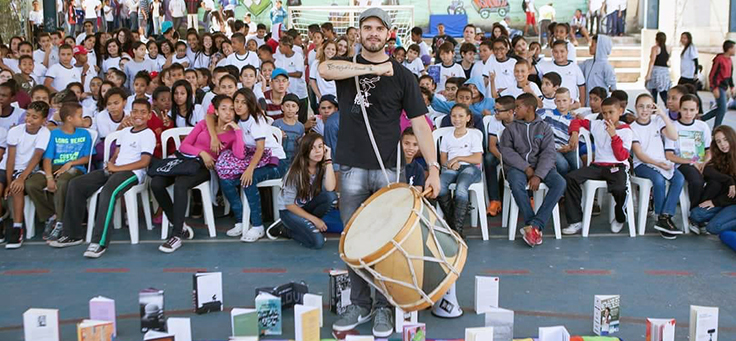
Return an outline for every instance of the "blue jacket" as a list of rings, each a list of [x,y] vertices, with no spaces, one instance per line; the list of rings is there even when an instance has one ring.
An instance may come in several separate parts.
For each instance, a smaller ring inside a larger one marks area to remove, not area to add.
[[[491,97],[487,96],[486,89],[482,77],[472,77],[465,82],[464,85],[474,85],[480,93],[481,97],[480,101],[473,103],[470,107],[471,112],[474,114],[483,117],[483,110],[488,110],[495,114],[495,100]],[[436,97],[433,98],[431,105],[435,111],[443,113],[449,114],[452,107],[457,103],[454,101],[447,101],[441,100]]]

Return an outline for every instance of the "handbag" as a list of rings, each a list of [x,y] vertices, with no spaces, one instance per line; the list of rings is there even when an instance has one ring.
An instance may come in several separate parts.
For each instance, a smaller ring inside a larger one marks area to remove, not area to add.
[[[198,157],[197,158],[187,157],[177,151],[173,157],[162,159],[152,159],[149,166],[147,174],[152,177],[157,176],[170,176],[193,175],[197,173],[203,166],[202,160]]]
[[[238,158],[233,154],[232,150],[224,150],[219,156],[216,162],[215,169],[219,177],[227,180],[238,179],[248,167],[255,153],[256,149],[257,148],[245,146],[245,158],[243,159]],[[256,167],[259,168],[270,164],[274,164],[270,149],[264,149],[263,154]]]

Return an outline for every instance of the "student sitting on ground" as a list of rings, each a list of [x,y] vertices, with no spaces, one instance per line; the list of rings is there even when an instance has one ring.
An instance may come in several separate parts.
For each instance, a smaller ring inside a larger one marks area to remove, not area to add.
[[[563,176],[567,175],[571,171],[578,169],[577,139],[574,144],[571,140],[569,132],[570,126],[575,117],[570,111],[572,102],[568,88],[561,87],[556,91],[555,102],[557,108],[551,111],[547,110],[543,116],[543,120],[550,125],[553,130],[555,141],[556,154],[555,163],[557,171]]]
[[[501,156],[499,148],[499,141],[503,132],[508,125],[512,123],[514,119],[515,99],[511,96],[501,96],[496,101],[495,108],[496,114],[492,115],[487,126],[485,127],[488,138],[488,153],[484,153],[484,166],[487,171],[485,172],[488,189],[488,194],[490,201],[488,205],[487,214],[495,217],[501,211],[500,191],[496,169],[500,162]]]
[[[519,96],[516,101],[515,114],[516,120],[505,129],[501,139],[500,148],[505,172],[515,201],[525,221],[524,226],[520,231],[525,242],[531,247],[542,244],[542,232],[550,216],[553,209],[563,194],[565,187],[565,180],[555,169],[555,134],[552,128],[547,124],[536,114],[537,102],[537,97],[531,94],[526,93]],[[533,192],[537,191],[542,181],[549,189],[541,206],[536,213],[531,205],[527,189]]]
[[[573,120],[570,125],[571,143],[573,147],[577,144],[579,129],[582,127],[589,130],[592,137],[595,141],[595,161],[589,166],[571,172],[566,176],[567,186],[565,193],[565,210],[569,226],[561,231],[567,235],[575,234],[582,230],[582,184],[588,180],[606,180],[608,192],[612,194],[615,201],[615,219],[611,224],[611,232],[616,233],[620,232],[627,219],[635,219],[626,215],[626,203],[629,198],[628,178],[629,166],[628,160],[634,133],[627,124],[619,122],[620,115],[624,112],[618,99],[610,97],[602,102],[602,112],[604,120],[578,119]]]

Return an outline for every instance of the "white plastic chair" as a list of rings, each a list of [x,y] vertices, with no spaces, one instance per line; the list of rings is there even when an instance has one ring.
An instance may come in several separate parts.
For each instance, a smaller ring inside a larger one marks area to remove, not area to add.
[[[32,200],[26,195],[24,198],[24,219],[26,226],[27,231],[26,234],[26,239],[32,239],[35,235],[35,223],[36,211],[35,206]],[[89,158],[87,170],[89,172],[91,168],[92,156],[95,146],[97,142],[98,132],[92,129],[83,128],[89,132],[92,141],[89,154]]]
[[[279,194],[282,186],[283,178],[276,179],[272,179],[263,181],[257,184],[258,188],[272,188],[272,200],[273,216],[275,221],[280,218],[278,206]],[[247,231],[250,225],[250,208],[248,204],[247,198],[241,189],[241,198],[243,210],[242,217],[243,232]],[[277,127],[271,126],[272,133],[279,145],[282,144],[283,138],[283,132]]]
[[[448,115],[446,114],[442,114],[437,116],[436,116],[433,121],[435,126],[435,129],[440,129],[441,127],[441,123],[444,117]]]
[[[645,233],[649,204],[649,199],[653,185],[652,181],[646,178],[631,176],[631,184],[638,187],[639,191],[638,200],[638,212],[637,223],[639,235],[644,235]],[[689,212],[689,199],[686,193],[686,185],[679,195],[679,200],[681,208],[681,215],[683,223],[682,229],[686,234],[689,230],[688,226]],[[665,182],[668,190],[670,186],[669,182]]]
[[[191,198],[191,190],[198,190],[201,194],[203,206],[203,215],[208,229],[209,235],[213,239],[216,235],[216,229],[215,218],[212,204],[214,195],[211,191],[211,182],[207,180],[191,189],[188,197],[186,215],[189,213],[189,202]],[[193,129],[193,127],[170,128],[161,133],[162,158],[168,157],[166,147],[169,141],[173,139],[177,150],[181,147],[181,136],[189,135]],[[162,214],[162,222],[161,239],[167,239],[169,230],[169,220],[165,213]],[[170,196],[173,197],[174,184],[166,188]]]
[[[481,229],[483,240],[489,240],[488,229],[488,225],[486,213],[485,185],[484,182],[485,176],[483,172],[481,172],[481,180],[468,186],[471,193],[469,202],[476,212],[471,213],[471,226],[475,226],[473,220],[477,218],[480,220]],[[454,129],[453,127],[446,127],[444,128],[439,128],[433,131],[433,135],[435,146],[438,146],[441,139],[445,134],[452,133]],[[481,135],[483,133],[475,129],[470,129],[469,132]],[[449,191],[454,191],[456,184],[452,183],[449,187]],[[439,213],[442,210],[438,209]]]
[[[123,198],[125,200],[128,225],[131,240],[131,244],[138,244],[139,240],[138,199],[138,194],[142,198],[145,220],[148,231],[153,229],[149,196],[148,189],[148,178],[142,183],[134,186],[129,190],[124,193]],[[102,187],[90,197],[89,204],[87,226],[87,234],[86,239],[87,243],[91,242],[92,234],[94,227],[98,197],[102,189]],[[108,162],[110,158],[110,146],[122,135],[122,131],[116,131],[106,136],[104,143],[104,162]],[[120,201],[117,201],[115,207],[115,214],[114,223],[115,229],[121,228],[121,217],[119,213],[121,209]]]

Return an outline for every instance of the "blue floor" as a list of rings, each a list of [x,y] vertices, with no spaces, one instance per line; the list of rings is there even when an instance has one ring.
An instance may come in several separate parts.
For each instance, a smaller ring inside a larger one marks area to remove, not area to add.
[[[506,239],[507,230],[500,228],[500,218],[489,218],[492,239],[483,243],[476,228],[471,230],[468,259],[462,276],[458,282],[458,297],[466,315],[454,320],[439,320],[426,311],[420,313],[420,322],[427,323],[428,338],[462,338],[466,327],[483,326],[483,316],[473,312],[474,275],[493,275],[501,277],[500,306],[515,310],[515,337],[536,335],[539,326],[565,325],[573,335],[592,335],[593,296],[597,294],[621,294],[622,319],[620,336],[626,341],[644,339],[644,318],[677,318],[677,340],[687,340],[689,304],[720,306],[720,340],[736,340],[736,292],[736,253],[722,245],[716,237],[687,235],[672,241],[663,240],[656,234],[629,238],[624,231],[619,235],[611,235],[603,218],[594,218],[590,239],[577,236],[555,240],[550,227],[542,246],[530,250],[519,237],[514,243]],[[27,243],[19,250],[1,250],[0,281],[3,303],[0,307],[0,340],[23,340],[22,313],[30,307],[60,309],[63,341],[75,339],[75,321],[88,315],[88,300],[99,294],[116,300],[120,341],[142,340],[139,325],[137,299],[139,290],[152,287],[165,290],[165,307],[168,316],[191,316],[194,340],[226,340],[230,332],[229,312],[196,315],[192,313],[192,272],[197,270],[222,271],[224,276],[224,301],[226,308],[253,306],[254,288],[304,280],[309,284],[311,292],[322,294],[327,304],[328,277],[324,269],[345,268],[337,253],[337,239],[332,237],[321,251],[307,250],[291,241],[262,241],[252,244],[244,244],[226,237],[224,231],[233,223],[231,218],[218,219],[218,238],[208,239],[202,225],[192,222],[198,236],[174,254],[166,255],[158,251],[160,230],[141,231],[141,244],[130,246],[127,229],[117,230],[112,234],[115,240],[105,255],[97,261],[83,258],[84,246],[53,250],[37,239]],[[292,310],[285,311],[284,338],[293,338]],[[337,318],[326,310],[322,337],[329,337],[331,323]],[[370,333],[370,324],[359,327],[361,333]]]

